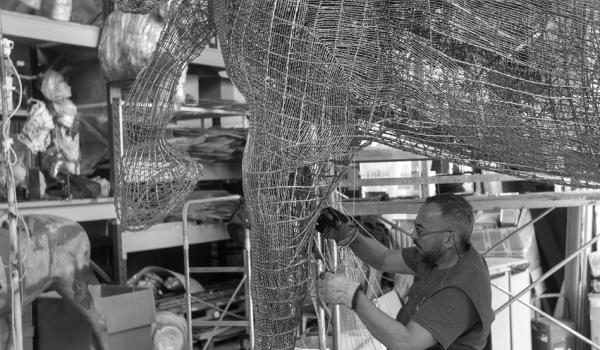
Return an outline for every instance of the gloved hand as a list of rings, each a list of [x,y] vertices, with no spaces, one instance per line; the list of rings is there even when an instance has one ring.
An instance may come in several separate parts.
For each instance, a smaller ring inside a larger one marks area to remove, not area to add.
[[[344,247],[349,246],[357,237],[359,232],[359,228],[351,218],[340,212],[330,207],[322,209],[321,213],[317,221],[316,230],[321,232],[323,238],[335,240],[339,246]]]
[[[359,282],[349,279],[342,273],[338,273],[334,274],[330,272],[326,272],[317,282],[317,286],[320,299],[328,304],[342,304],[353,310],[355,306],[353,303],[357,293],[361,291]]]

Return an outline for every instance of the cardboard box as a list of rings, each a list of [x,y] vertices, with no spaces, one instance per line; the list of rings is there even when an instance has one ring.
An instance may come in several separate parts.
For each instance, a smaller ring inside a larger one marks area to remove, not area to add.
[[[107,324],[107,328],[111,350],[147,350],[152,348],[151,327],[155,317],[155,304],[152,290],[110,285],[93,285],[89,288],[99,313],[104,317]],[[38,350],[93,350],[91,329],[73,307],[53,292],[53,295],[45,295],[36,301],[36,342]]]

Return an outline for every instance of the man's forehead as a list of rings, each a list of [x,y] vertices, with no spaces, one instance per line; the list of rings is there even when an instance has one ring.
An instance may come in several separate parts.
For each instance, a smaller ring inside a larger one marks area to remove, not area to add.
[[[440,219],[442,215],[441,209],[438,204],[434,203],[427,203],[427,204],[422,205],[418,213],[416,222],[427,221],[435,219]]]

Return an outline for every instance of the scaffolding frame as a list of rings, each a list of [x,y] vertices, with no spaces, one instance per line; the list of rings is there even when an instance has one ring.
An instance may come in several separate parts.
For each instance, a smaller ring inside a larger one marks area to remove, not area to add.
[[[597,205],[600,198],[600,191],[596,190],[589,191],[555,192],[543,192],[512,195],[492,195],[465,197],[471,204],[475,210],[506,209],[546,209],[540,215],[517,228],[482,254],[484,256],[527,227],[537,222],[558,207],[585,207]],[[490,173],[489,174],[446,176],[426,176],[403,178],[351,179],[342,184],[346,186],[363,186],[409,184],[420,184],[422,188],[428,184],[478,182],[486,183],[502,181],[522,181],[522,179],[514,178],[502,174]],[[378,215],[399,213],[416,214],[424,202],[428,192],[423,191],[424,197],[413,199],[394,199],[386,201],[368,201],[354,202],[349,200],[341,203],[345,211],[357,215]],[[494,284],[491,286],[510,296],[509,300],[494,311],[496,315],[518,301],[535,312],[540,312],[544,315],[543,311],[530,304],[523,302],[520,298],[573,260],[586,252],[592,245],[600,240],[600,232],[580,246],[527,287],[513,295]],[[599,350],[600,346],[595,344],[589,339],[552,317],[547,319],[571,333],[584,342]],[[387,161],[415,161],[401,153],[390,151],[394,157]],[[368,158],[361,158],[354,161],[361,162],[382,161],[382,159],[373,160]],[[402,234],[407,234],[398,225],[391,225],[401,230]]]
[[[243,257],[244,265],[240,267],[191,267],[190,263],[189,248],[190,244],[188,228],[188,211],[190,206],[196,204],[236,200],[240,199],[239,195],[189,200],[184,203],[182,210],[182,217],[183,227],[182,232],[183,238],[185,293],[187,332],[187,341],[189,350],[193,350],[193,325],[202,326],[214,325],[213,334],[216,329],[222,326],[246,327],[249,338],[249,350],[254,350],[254,326],[251,291],[250,285],[251,281],[251,273],[250,244],[249,229],[244,229],[244,246]],[[220,316],[219,320],[204,321],[193,321],[192,316],[192,298],[190,286],[190,275],[193,273],[243,273],[243,278],[239,283]],[[223,320],[223,318],[228,312],[230,306],[240,290],[243,285],[246,296],[245,304],[246,320],[232,321]],[[206,349],[212,340],[212,335],[205,344],[204,349]]]

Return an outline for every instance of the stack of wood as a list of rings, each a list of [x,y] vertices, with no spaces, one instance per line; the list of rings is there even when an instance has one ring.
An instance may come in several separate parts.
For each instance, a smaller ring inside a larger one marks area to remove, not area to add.
[[[177,148],[189,153],[192,158],[202,163],[227,162],[237,162],[241,161],[247,137],[247,129],[227,128],[212,128],[208,129],[204,128],[188,127],[175,127],[171,129],[174,138],[168,139],[170,143]]]

